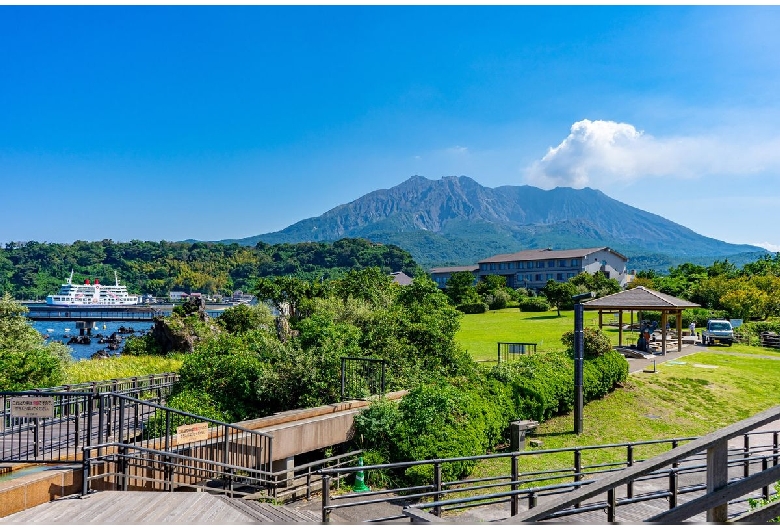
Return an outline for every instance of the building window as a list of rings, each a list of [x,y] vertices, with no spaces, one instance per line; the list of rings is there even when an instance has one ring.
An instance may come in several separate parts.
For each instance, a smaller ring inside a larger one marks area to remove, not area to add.
[[[567,263],[566,260],[559,260],[558,263],[558,267],[564,267],[568,266],[565,264]]]
[[[544,261],[537,261],[536,263],[536,267],[539,268],[544,268]]]
[[[495,268],[495,264],[493,263],[490,264],[490,269],[491,271],[496,270]]]
[[[535,280],[538,282],[542,281],[542,274],[536,274],[535,276]]]
[[[480,270],[484,271],[487,270],[487,264],[484,264],[484,263],[480,265]]]
[[[531,262],[527,262],[526,267],[528,269],[533,269],[534,262],[533,264],[532,260]]]
[[[552,273],[548,273],[547,275],[546,273],[546,279],[549,280],[553,279],[553,275]]]
[[[504,263],[499,263],[499,270],[503,270],[505,269],[505,265],[507,264]]]
[[[555,266],[555,260],[548,260],[547,265],[550,268],[554,268]]]
[[[531,274],[527,274],[526,276],[526,280],[530,282],[531,280],[532,282],[533,275]]]
[[[557,273],[556,278],[559,281],[563,281],[564,279],[564,274],[562,273]]]
[[[572,259],[571,262],[571,266],[574,267],[580,266],[580,260],[578,259]]]
[[[576,275],[573,273],[567,273],[567,280],[568,278],[572,278]]]

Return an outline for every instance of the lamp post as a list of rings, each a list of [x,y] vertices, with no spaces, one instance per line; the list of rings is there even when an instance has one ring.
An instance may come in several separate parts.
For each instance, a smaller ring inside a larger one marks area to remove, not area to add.
[[[595,293],[589,292],[571,296],[574,302],[574,366],[575,370],[574,375],[574,430],[575,434],[581,434],[583,431],[583,416],[584,398],[583,389],[584,337],[584,327],[583,323],[584,307],[581,303],[594,297]]]

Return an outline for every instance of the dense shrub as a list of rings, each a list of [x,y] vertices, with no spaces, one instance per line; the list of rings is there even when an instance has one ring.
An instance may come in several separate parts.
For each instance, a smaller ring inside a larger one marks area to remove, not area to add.
[[[529,312],[546,312],[552,310],[549,301],[545,297],[539,296],[520,299],[519,304],[520,311]]]
[[[7,292],[0,299],[0,390],[15,391],[56,386],[63,382],[66,367],[71,360],[69,348],[62,344],[54,342],[46,344],[42,336],[34,329],[25,316],[28,309],[14,301]]]
[[[591,358],[601,356],[613,350],[609,337],[599,329],[586,327],[583,331],[584,339],[584,358]],[[574,330],[563,333],[561,339],[563,344],[567,347],[569,352],[574,353]]]
[[[506,308],[508,303],[511,298],[509,294],[504,290],[499,290],[489,294],[485,295],[484,299],[490,310],[497,310]]]
[[[381,457],[391,461],[412,461],[482,454],[498,442],[508,425],[509,395],[498,385],[488,388],[467,386],[458,387],[448,383],[419,385],[403,398],[396,409],[392,404],[377,402],[356,418],[356,437],[363,447],[377,452]],[[453,480],[467,475],[474,466],[474,462],[455,462],[442,465],[443,480]],[[405,481],[413,484],[430,483],[433,475],[433,466],[419,465],[405,471]]]
[[[591,359],[585,359],[583,370],[583,393],[585,402],[591,401],[602,397],[606,395],[615,388],[626,381],[628,374],[628,363],[624,356],[615,350],[611,350],[602,355]]]
[[[466,314],[481,314],[487,312],[489,308],[488,304],[481,301],[465,304],[458,305],[456,308],[459,311]]]
[[[500,382],[509,385],[514,402],[513,419],[531,419],[542,421],[571,410],[573,403],[573,361],[569,355],[564,352],[546,352],[522,355],[512,362],[498,364],[492,369],[490,376]]]

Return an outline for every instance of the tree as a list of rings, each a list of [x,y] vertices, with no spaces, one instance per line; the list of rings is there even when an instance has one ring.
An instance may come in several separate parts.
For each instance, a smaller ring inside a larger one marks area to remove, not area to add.
[[[456,307],[468,301],[473,301],[477,296],[477,292],[474,286],[474,275],[469,271],[459,271],[454,273],[447,279],[445,293]]]
[[[63,382],[64,370],[70,358],[68,347],[58,343],[46,344],[42,336],[30,324],[25,316],[27,308],[15,302],[7,292],[0,300],[0,390],[15,391],[55,386]]]
[[[571,297],[578,293],[576,286],[568,282],[560,282],[550,279],[542,290],[543,293],[550,303],[556,306],[558,316],[560,316],[561,307],[566,308],[571,306],[572,302]]]

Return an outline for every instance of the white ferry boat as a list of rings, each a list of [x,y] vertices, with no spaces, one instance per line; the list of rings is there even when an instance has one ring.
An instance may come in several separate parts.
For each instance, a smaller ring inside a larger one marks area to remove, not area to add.
[[[96,277],[92,283],[88,278],[83,285],[72,284],[73,270],[66,283],[62,284],[58,294],[46,296],[46,305],[74,307],[93,306],[117,306],[136,305],[142,303],[139,296],[129,294],[126,287],[119,284],[118,277],[115,271],[115,285],[101,285]]]

